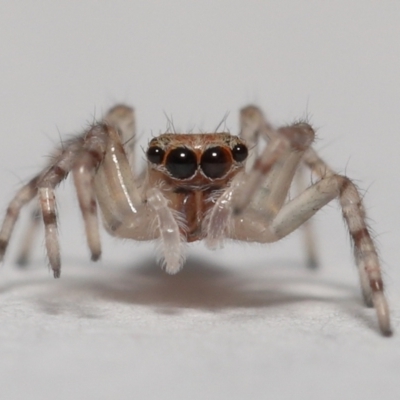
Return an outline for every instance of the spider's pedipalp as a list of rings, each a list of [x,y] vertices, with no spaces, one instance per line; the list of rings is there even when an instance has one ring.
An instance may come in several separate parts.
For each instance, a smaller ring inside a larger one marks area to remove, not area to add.
[[[175,218],[172,211],[167,205],[167,201],[158,189],[151,189],[147,194],[147,202],[157,215],[157,228],[159,231],[160,239],[160,243],[162,250],[163,257],[161,261],[163,269],[169,274],[177,274],[183,266],[186,257],[183,250],[183,243],[177,218]]]

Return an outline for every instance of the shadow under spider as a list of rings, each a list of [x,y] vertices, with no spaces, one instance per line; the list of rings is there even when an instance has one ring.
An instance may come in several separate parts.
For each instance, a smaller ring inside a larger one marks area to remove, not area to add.
[[[109,301],[153,307],[156,312],[173,314],[185,309],[202,309],[216,312],[236,308],[263,308],[310,301],[316,301],[337,304],[348,314],[372,328],[374,322],[362,312],[361,297],[356,285],[349,285],[321,278],[317,274],[308,272],[293,261],[282,262],[267,265],[267,272],[260,267],[249,269],[247,265],[241,270],[222,267],[207,260],[192,257],[188,259],[182,271],[173,276],[167,274],[151,259],[146,259],[141,262],[142,268],[101,268],[97,273],[90,269],[90,275],[76,276],[65,276],[53,286],[48,278],[31,281],[27,279],[15,281],[4,285],[0,293],[27,286],[45,285],[48,290],[36,296],[35,300],[43,311],[49,314],[58,314],[70,309],[78,296],[84,299],[92,297]],[[73,301],[66,308],[63,302],[69,298]],[[84,305],[80,302],[75,306],[80,308]],[[250,274],[244,274],[248,269]],[[311,293],[306,292],[311,288]]]

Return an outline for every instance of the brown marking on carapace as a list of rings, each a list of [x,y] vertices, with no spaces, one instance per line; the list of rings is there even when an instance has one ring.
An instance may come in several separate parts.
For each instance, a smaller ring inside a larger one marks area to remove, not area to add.
[[[220,133],[216,133],[208,134],[204,133],[180,134],[162,134],[154,138],[150,141],[149,146],[160,146],[166,153],[178,147],[184,147],[192,149],[199,156],[208,148],[218,146],[229,148],[233,148],[237,144],[245,144],[243,140],[237,136],[224,132]],[[200,156],[197,160],[200,161]]]

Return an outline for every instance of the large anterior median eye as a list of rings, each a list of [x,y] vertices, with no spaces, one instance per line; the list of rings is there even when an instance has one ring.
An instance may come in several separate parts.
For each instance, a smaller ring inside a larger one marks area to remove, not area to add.
[[[147,158],[151,163],[158,164],[162,163],[164,156],[165,153],[164,150],[157,146],[152,146],[148,148],[147,153]]]
[[[230,167],[230,158],[225,149],[221,147],[213,147],[207,149],[203,154],[201,158],[201,168],[206,176],[212,179],[220,178],[224,176],[228,171]]]
[[[187,148],[183,147],[178,147],[169,152],[167,156],[166,165],[165,163],[166,168],[169,172],[174,178],[183,179],[189,178],[194,175],[197,169],[197,163],[196,156],[193,151]]]

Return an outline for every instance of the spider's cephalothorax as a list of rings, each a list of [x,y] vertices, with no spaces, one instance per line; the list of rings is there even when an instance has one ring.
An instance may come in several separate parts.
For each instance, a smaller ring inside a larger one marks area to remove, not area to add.
[[[274,130],[257,107],[249,106],[241,110],[240,118],[241,126],[239,137],[224,133],[200,134],[163,134],[151,140],[146,153],[148,168],[137,174],[134,167],[135,122],[133,109],[120,104],[109,111],[102,122],[91,127],[82,135],[63,144],[62,148],[57,150],[47,167],[19,190],[9,205],[0,232],[0,261],[4,255],[16,221],[23,206],[35,198],[39,200],[32,212],[32,221],[21,250],[19,264],[26,263],[41,213],[44,225],[47,253],[55,278],[60,276],[61,265],[57,229],[55,188],[71,171],[83,217],[88,243],[93,260],[97,260],[101,254],[97,206],[101,211],[104,226],[112,236],[137,240],[158,239],[161,246],[163,267],[170,274],[178,272],[184,263],[184,243],[202,239],[210,249],[219,246],[226,238],[244,241],[265,243],[278,241],[305,223],[308,266],[316,266],[317,259],[308,220],[321,208],[335,198],[339,200],[354,247],[363,296],[367,305],[376,307],[381,332],[386,335],[391,335],[389,311],[384,293],[380,265],[375,246],[370,234],[360,194],[351,180],[333,171],[318,155],[312,147],[315,132],[307,122],[300,122]],[[288,193],[293,180],[298,178],[307,167],[317,179],[316,183],[302,190],[298,197],[288,200]],[[267,142],[265,147],[259,145],[261,141]]]

